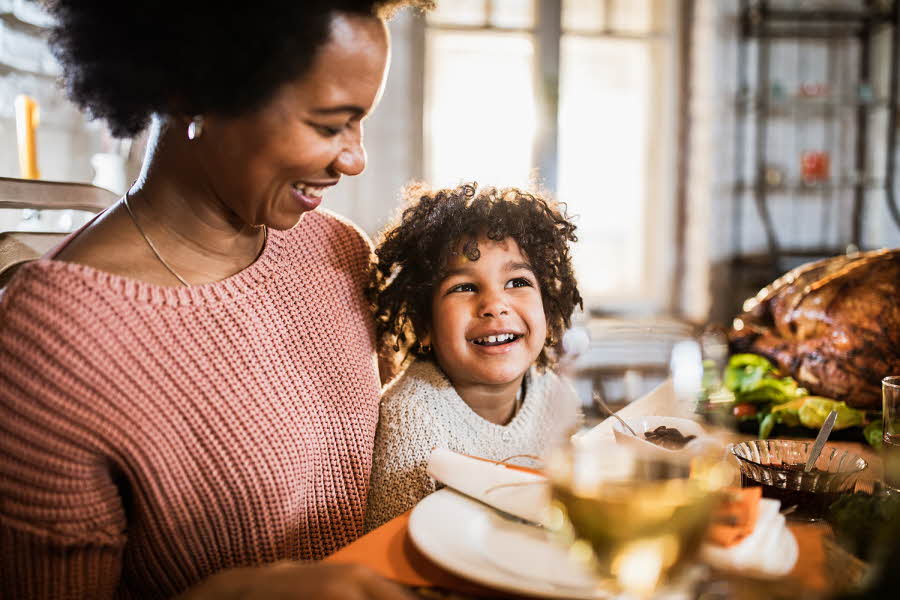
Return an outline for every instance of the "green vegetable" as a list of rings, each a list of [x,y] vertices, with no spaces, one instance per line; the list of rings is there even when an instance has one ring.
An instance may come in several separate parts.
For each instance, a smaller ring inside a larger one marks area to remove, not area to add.
[[[766,358],[752,354],[736,354],[731,357],[723,375],[723,383],[725,387],[734,392],[743,392],[754,388],[765,374],[775,371],[774,366]]]
[[[891,519],[900,517],[900,496],[894,495],[874,496],[862,493],[843,495],[829,507],[827,520],[831,523],[839,543],[849,551],[864,560],[868,560],[876,548],[879,535]]]
[[[798,386],[795,380],[789,377],[779,377],[777,370],[768,359],[754,354],[738,354],[732,356],[724,372],[723,385],[728,389],[735,393],[735,401],[741,403],[769,403],[780,404],[805,395],[806,391]]]
[[[759,439],[767,439],[770,434],[776,423],[776,418],[774,414],[768,413],[763,419],[760,424],[759,433]]]
[[[746,353],[731,356],[723,374],[721,386],[717,388],[714,363],[708,361],[704,363],[704,385],[707,399],[716,398],[716,404],[726,404],[733,418],[741,422],[756,420],[759,424],[759,438],[766,439],[778,425],[819,429],[832,409],[838,411],[835,430],[866,425],[866,412],[850,408],[846,403],[823,397],[812,396],[791,377],[783,377],[776,366],[765,357]],[[880,433],[875,424],[870,424],[863,433],[870,444],[877,447],[880,442]]]
[[[883,441],[883,421],[879,419],[868,424],[863,430],[863,434],[868,444],[874,448],[879,449],[882,447]]]
[[[797,385],[796,381],[789,377],[783,378],[767,377],[761,379],[753,389],[738,394],[738,398],[744,402],[750,402],[761,403],[770,402],[776,404],[784,403],[806,394],[805,390]]]
[[[837,410],[838,414],[834,429],[838,430],[861,425],[865,422],[865,412],[847,407],[846,402],[840,402],[826,398],[814,396],[808,396],[798,411],[799,420],[802,425],[809,428],[817,429],[821,427],[831,410]]]
[[[785,403],[773,406],[771,412],[775,417],[777,423],[785,425],[789,427],[796,427],[800,425],[799,413],[800,407],[805,403],[806,397],[799,397]]]

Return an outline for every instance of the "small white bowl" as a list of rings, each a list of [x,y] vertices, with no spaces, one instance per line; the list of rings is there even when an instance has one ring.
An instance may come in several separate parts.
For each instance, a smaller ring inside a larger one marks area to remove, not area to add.
[[[617,443],[627,446],[643,454],[656,455],[662,458],[669,458],[681,456],[693,456],[700,453],[712,439],[700,424],[688,419],[675,417],[653,416],[647,416],[636,418],[623,419],[640,436],[635,438],[617,419],[613,423],[613,432]],[[646,440],[642,435],[646,432],[651,431],[661,426],[677,429],[684,436],[695,435],[696,437],[679,450],[668,449]]]

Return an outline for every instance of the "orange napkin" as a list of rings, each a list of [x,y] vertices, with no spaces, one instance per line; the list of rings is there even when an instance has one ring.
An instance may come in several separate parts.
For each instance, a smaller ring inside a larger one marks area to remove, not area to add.
[[[384,577],[407,585],[418,586],[446,585],[445,577],[452,580],[453,576],[428,561],[413,545],[407,534],[410,511],[397,517],[326,558],[325,562],[366,565]]]
[[[430,560],[415,547],[408,534],[408,523],[411,510],[388,522],[324,559],[324,562],[342,564],[360,564],[368,567],[381,576],[403,585],[413,587],[438,588],[474,597],[497,598],[512,598],[515,597],[480,585],[452,574]]]
[[[729,547],[737,544],[753,532],[758,518],[762,487],[756,486],[745,488],[729,488],[726,492],[728,498],[718,509],[714,515],[713,522],[707,534],[707,541],[720,546]]]

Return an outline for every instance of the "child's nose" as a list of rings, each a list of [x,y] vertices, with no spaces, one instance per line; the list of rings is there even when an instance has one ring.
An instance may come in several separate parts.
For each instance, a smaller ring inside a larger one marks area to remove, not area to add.
[[[501,295],[497,294],[490,294],[492,295],[485,296],[479,310],[479,315],[482,317],[497,317],[508,313],[508,306]]]

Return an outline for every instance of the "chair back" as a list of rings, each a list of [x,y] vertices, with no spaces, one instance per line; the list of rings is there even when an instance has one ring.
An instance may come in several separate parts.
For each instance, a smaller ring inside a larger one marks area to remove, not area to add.
[[[0,177],[0,209],[69,210],[79,210],[98,213],[112,204],[118,199],[118,195],[106,189],[83,183],[47,181]],[[6,285],[17,269],[27,262],[39,258],[52,249],[67,236],[70,232],[48,232],[13,230],[0,232],[0,291]]]

